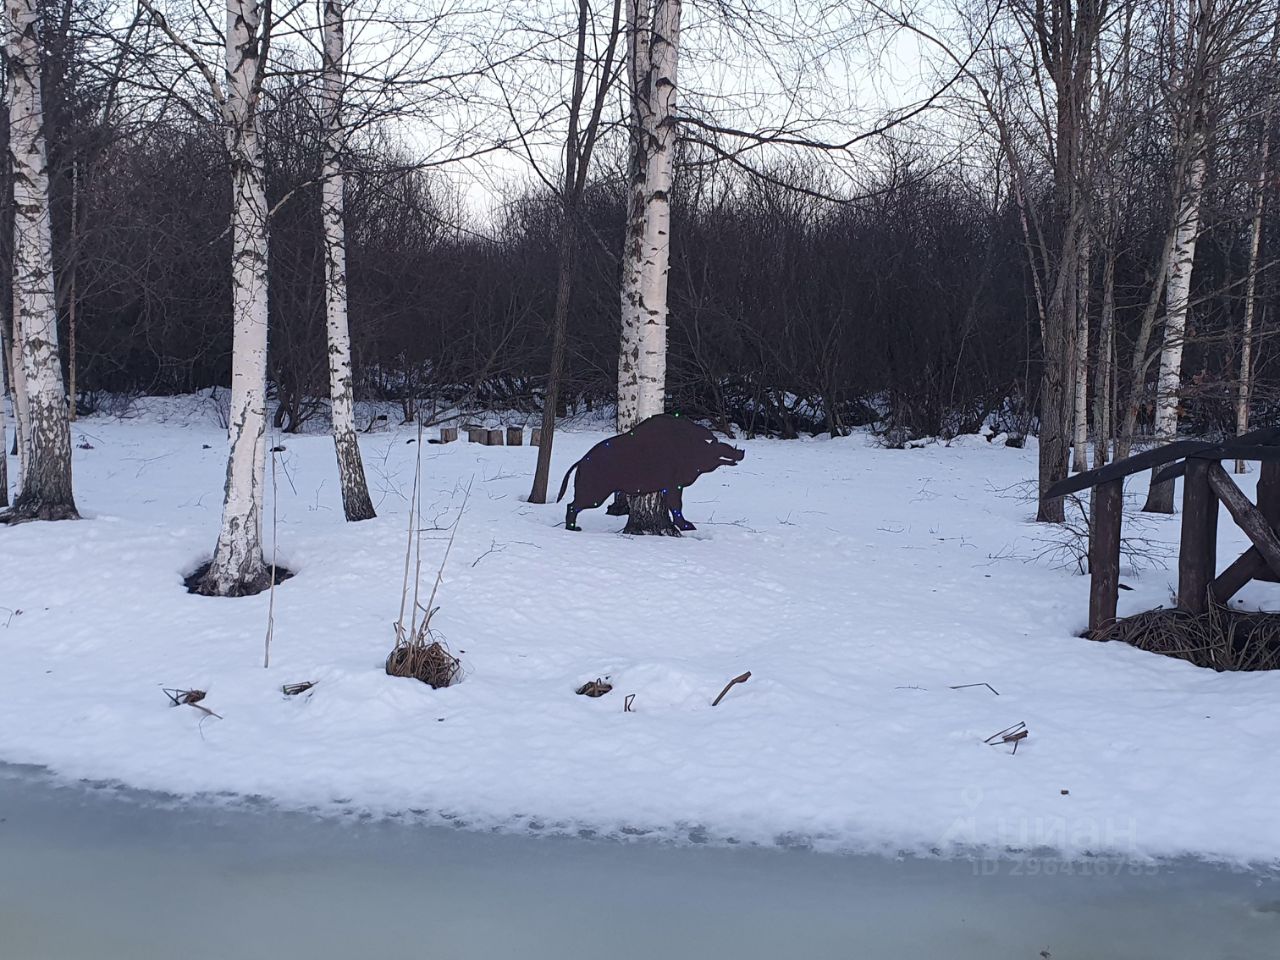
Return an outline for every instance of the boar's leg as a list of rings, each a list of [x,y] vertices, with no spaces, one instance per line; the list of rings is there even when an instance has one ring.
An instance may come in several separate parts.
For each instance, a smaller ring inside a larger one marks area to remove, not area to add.
[[[626,494],[620,491],[614,493],[614,499],[609,505],[606,510],[606,514],[612,516],[624,516],[629,514],[629,506]]]
[[[576,523],[576,518],[579,510],[575,502],[571,502],[566,508],[565,529],[571,531],[580,531],[581,529]]]
[[[678,486],[668,488],[664,493],[665,502],[672,515],[673,522],[681,531],[691,531],[697,529],[694,525],[684,518],[682,511],[682,489]]]

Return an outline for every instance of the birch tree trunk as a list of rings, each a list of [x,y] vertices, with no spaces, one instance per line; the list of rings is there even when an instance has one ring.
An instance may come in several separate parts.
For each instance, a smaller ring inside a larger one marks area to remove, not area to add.
[[[642,315],[641,279],[643,275],[645,215],[644,188],[648,163],[648,130],[652,125],[652,104],[650,94],[652,84],[650,48],[652,36],[651,0],[626,0],[627,68],[627,92],[630,104],[627,203],[622,254],[621,297],[621,338],[618,371],[616,430],[621,433],[631,430],[639,421],[639,364]],[[617,491],[606,512],[615,516],[628,514],[628,496]]]
[[[37,0],[6,0],[8,23],[10,142],[14,207],[13,276],[15,359],[13,373],[19,399],[19,419],[25,429],[20,448],[26,454],[20,491],[5,521],[77,519],[73,495],[70,433],[59,352],[52,255],[47,158],[44,138]]]
[[[1265,192],[1268,171],[1271,123],[1276,103],[1273,97],[1263,112],[1258,157],[1258,171],[1254,189],[1248,268],[1246,283],[1244,311],[1241,334],[1241,352],[1239,382],[1236,404],[1236,430],[1238,436],[1248,431],[1252,385],[1252,342],[1256,306],[1257,278],[1265,208]],[[1280,9],[1278,7],[1271,45],[1270,62],[1273,73],[1280,60]],[[1235,474],[1247,473],[1247,461],[1236,459]]]
[[[1079,472],[1088,469],[1088,427],[1089,323],[1089,300],[1092,236],[1087,225],[1081,228],[1076,301],[1075,375],[1073,415],[1073,471]]]
[[[1100,467],[1108,462],[1112,429],[1112,407],[1115,316],[1115,262],[1114,241],[1109,235],[1103,270],[1102,302],[1099,325],[1099,339],[1097,349],[1097,363],[1095,368],[1094,425],[1095,430],[1094,467]]]
[[[74,423],[77,418],[77,271],[79,256],[79,222],[78,218],[79,164],[73,159],[71,174],[72,181],[70,210],[71,246],[73,253],[67,268],[70,272],[67,301],[68,311],[68,412],[69,421]]]
[[[1189,147],[1190,162],[1167,272],[1165,296],[1166,311],[1157,388],[1154,433],[1159,443],[1176,440],[1182,359],[1188,315],[1192,272],[1199,227],[1200,204],[1207,167],[1205,152],[1205,135],[1202,129],[1194,129]],[[1172,481],[1151,485],[1143,510],[1147,512],[1173,513],[1174,485]]]
[[[650,0],[626,0],[626,23],[628,50],[628,90],[630,102],[629,155],[627,205],[622,264],[621,297],[621,343],[618,378],[617,419],[616,426],[619,433],[629,430],[639,421],[639,365],[642,318],[642,298],[641,287],[644,261],[645,195],[649,140],[647,133],[653,126],[651,95],[652,83],[650,51],[652,25],[650,21]]]
[[[1138,416],[1143,397],[1149,361],[1148,351],[1151,338],[1154,332],[1156,317],[1165,288],[1163,280],[1167,273],[1177,232],[1178,212],[1181,208],[1184,183],[1185,179],[1180,172],[1175,172],[1173,207],[1167,226],[1165,238],[1153,274],[1157,279],[1152,285],[1143,312],[1131,359],[1129,390],[1124,405],[1124,415],[1116,440],[1115,460],[1122,460],[1129,456],[1136,437]]]
[[[326,138],[322,190],[322,214],[325,237],[327,334],[333,435],[337,457],[344,512],[348,522],[370,519],[376,515],[369,495],[355,427],[345,252],[342,105],[344,87],[343,68],[344,46],[344,0],[324,0],[324,69],[323,88]]]
[[[1240,369],[1236,410],[1236,424],[1237,436],[1248,431],[1252,375],[1252,342],[1256,301],[1257,273],[1261,243],[1264,207],[1265,185],[1269,148],[1267,132],[1265,126],[1260,151],[1259,177],[1256,184],[1250,242],[1248,274],[1246,280],[1244,312],[1241,334],[1241,346]],[[1247,472],[1247,461],[1237,459],[1234,470],[1238,475]]]
[[[227,90],[224,104],[233,186],[232,231],[232,298],[233,332],[228,461],[221,528],[212,560],[192,589],[205,595],[238,596],[259,593],[270,584],[270,574],[263,560],[261,529],[264,494],[268,300],[268,235],[265,172],[258,117],[260,4],[255,0],[227,0],[226,58]]]
[[[670,240],[670,204],[676,137],[677,62],[682,0],[655,0],[653,11],[653,30],[650,50],[652,82],[648,92],[651,105],[648,116],[645,182],[643,186],[644,228],[641,253],[642,260],[639,287],[640,349],[637,370],[638,392],[637,417],[640,421],[665,410],[665,391]]]
[[[643,208],[643,233],[641,239],[637,315],[639,329],[636,374],[637,385],[636,420],[642,420],[665,411],[665,394],[670,242],[670,202],[676,141],[677,66],[682,7],[681,0],[654,0],[650,49],[651,83],[641,89],[650,99],[643,129],[645,144],[645,178],[639,193]],[[662,491],[630,498],[630,515],[624,533],[639,534],[680,535],[665,507]]]

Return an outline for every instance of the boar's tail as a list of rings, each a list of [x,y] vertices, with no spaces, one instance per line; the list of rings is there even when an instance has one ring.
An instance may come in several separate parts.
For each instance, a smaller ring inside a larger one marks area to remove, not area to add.
[[[560,502],[566,493],[570,475],[577,469],[581,462],[581,460],[573,464],[566,472],[563,479],[556,502]]]

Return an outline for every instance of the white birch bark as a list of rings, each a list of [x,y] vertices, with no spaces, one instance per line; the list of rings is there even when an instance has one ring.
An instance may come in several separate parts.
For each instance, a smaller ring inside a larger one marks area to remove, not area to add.
[[[1259,159],[1259,172],[1255,187],[1254,206],[1251,228],[1248,274],[1246,280],[1244,311],[1241,334],[1241,346],[1240,369],[1236,410],[1236,427],[1237,435],[1246,433],[1248,429],[1252,378],[1252,344],[1254,320],[1256,308],[1256,286],[1263,222],[1265,188],[1269,149],[1268,125],[1269,115],[1264,123]],[[1237,459],[1234,470],[1238,474],[1247,472],[1247,461]]]
[[[677,61],[681,18],[681,0],[655,0],[653,11],[653,30],[650,50],[652,81],[649,91],[652,107],[646,132],[648,143],[643,197],[645,214],[640,285],[640,348],[637,373],[638,389],[637,418],[641,420],[664,411],[665,393],[670,237],[670,201],[676,140]]]
[[[229,423],[229,453],[221,528],[210,567],[194,589],[207,595],[232,596],[259,592],[269,585],[270,576],[263,559],[261,529],[264,494],[268,302],[267,297],[268,235],[265,172],[258,113],[260,4],[255,0],[227,0],[226,58],[227,88],[224,107],[233,184],[232,235],[232,288],[233,344]]]
[[[1276,104],[1273,97],[1263,112],[1259,147],[1258,170],[1254,188],[1254,206],[1252,214],[1249,257],[1241,338],[1240,372],[1236,405],[1236,431],[1239,436],[1248,431],[1252,385],[1252,343],[1256,302],[1257,278],[1263,226],[1270,143],[1270,128]],[[1277,9],[1270,50],[1270,64],[1273,71],[1280,62],[1280,8]],[[1248,471],[1247,461],[1236,459],[1235,472],[1240,475]]]
[[[344,37],[344,0],[325,0],[323,31],[325,133],[326,137],[323,171],[322,204],[326,266],[326,309],[332,425],[344,511],[347,521],[356,521],[374,518],[375,514],[368,492],[355,423],[348,308],[344,214],[343,138],[342,121]]]
[[[616,426],[619,433],[629,430],[639,421],[639,375],[640,340],[643,313],[641,287],[644,260],[645,212],[645,186],[648,167],[648,132],[652,127],[652,65],[650,55],[651,31],[650,0],[626,0],[626,23],[628,50],[628,90],[631,107],[630,122],[627,208],[622,263],[621,294],[621,344],[618,369],[617,418]]]
[[[72,488],[71,446],[65,393],[59,354],[52,258],[47,157],[43,132],[37,0],[6,0],[9,74],[10,148],[14,200],[13,277],[15,359],[13,373],[19,404],[18,417],[25,431],[19,449],[25,451],[21,489],[7,520],[77,518]]]
[[[1079,251],[1076,304],[1076,328],[1073,424],[1073,471],[1079,472],[1088,469],[1088,408],[1087,403],[1089,364],[1089,289],[1092,237],[1088,224],[1082,226]]]
[[[1103,271],[1103,288],[1097,352],[1094,405],[1095,411],[1095,428],[1094,467],[1100,467],[1109,461],[1112,427],[1112,402],[1114,359],[1115,281],[1115,263],[1114,242],[1109,236]]]
[[[1191,133],[1187,148],[1190,159],[1166,276],[1165,293],[1166,313],[1160,359],[1154,422],[1154,435],[1161,443],[1176,440],[1183,350],[1187,325],[1192,273],[1199,228],[1200,205],[1207,168],[1204,131],[1197,126]],[[1144,511],[1173,513],[1173,483],[1167,482],[1151,486]]]

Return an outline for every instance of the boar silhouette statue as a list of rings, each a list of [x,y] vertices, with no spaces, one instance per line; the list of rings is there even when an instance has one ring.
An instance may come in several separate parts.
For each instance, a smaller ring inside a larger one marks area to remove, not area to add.
[[[596,444],[566,472],[557,500],[563,500],[571,474],[575,474],[574,495],[566,510],[566,530],[579,530],[576,520],[580,511],[598,507],[615,492],[628,495],[662,492],[676,528],[686,531],[696,529],[682,514],[682,492],[700,476],[723,465],[734,466],[744,458],[744,451],[719,441],[711,431],[679,415],[660,414],[648,418],[629,431]]]

